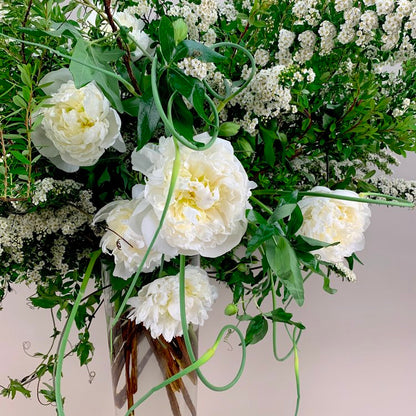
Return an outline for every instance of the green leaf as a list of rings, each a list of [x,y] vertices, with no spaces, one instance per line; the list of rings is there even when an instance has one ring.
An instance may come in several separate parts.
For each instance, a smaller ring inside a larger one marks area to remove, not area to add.
[[[307,252],[317,250],[321,248],[337,245],[340,243],[338,242],[332,243],[328,243],[308,237],[300,235],[299,235],[295,237],[295,241],[294,246],[297,250]]]
[[[266,258],[272,270],[293,297],[300,307],[303,305],[304,299],[304,295],[303,280],[298,259],[294,250],[287,239],[282,236],[277,236],[266,241]]]
[[[186,39],[188,32],[188,28],[186,22],[181,18],[176,20],[173,23],[174,35],[175,45],[179,44],[181,42],[185,39]]]
[[[300,228],[303,222],[303,215],[301,210],[298,205],[292,212],[292,213],[289,221],[287,225],[287,236],[290,237],[294,235]]]
[[[256,315],[250,322],[247,328],[245,339],[245,345],[254,344],[260,341],[264,338],[267,333],[268,329],[268,324],[266,320],[263,315]]]
[[[225,122],[220,125],[218,136],[223,137],[231,137],[237,134],[240,129],[240,125],[237,124],[233,122]]]
[[[329,277],[325,276],[324,277],[323,290],[330,294],[334,294],[338,291],[337,290],[330,287],[330,281]]]
[[[276,209],[270,217],[269,220],[270,223],[274,223],[281,219],[285,218],[289,216],[290,216],[297,206],[297,204],[285,204],[276,208]]]
[[[295,326],[300,329],[305,329],[305,327],[302,323],[298,322],[295,322],[291,320],[293,314],[287,312],[282,308],[278,308],[265,315],[273,321],[276,322],[280,322],[290,324]]]
[[[187,51],[187,55],[197,58],[202,61],[207,62],[220,63],[224,62],[227,58],[223,55],[219,53],[207,46],[201,43],[191,40],[185,40],[178,45],[178,53],[183,53],[180,48],[185,48]]]
[[[278,138],[276,133],[273,131],[267,129],[260,125],[260,129],[262,140],[263,138],[264,146],[264,156],[265,160],[270,166],[274,166],[276,161],[276,159],[274,145],[275,140]]]
[[[12,149],[11,153],[16,159],[25,164],[30,164],[31,162],[22,154],[16,151],[13,151]]]
[[[151,90],[149,94],[144,94],[140,97],[138,97],[138,101],[137,128],[138,137],[137,150],[141,149],[143,146],[149,142],[157,126],[160,119],[160,116],[155,103]]]
[[[97,68],[97,71],[91,68],[74,61],[71,61],[69,68],[73,76],[76,88],[80,88],[90,82],[95,81],[103,93],[111,103],[112,107],[122,114],[123,106],[120,97],[120,91],[118,81],[111,75],[103,73],[99,69],[114,73],[110,63],[122,56],[123,52],[117,49],[110,50],[89,43],[82,39],[79,39],[74,48],[72,56],[80,62],[84,62]]]
[[[175,100],[175,104],[173,110],[173,123],[177,131],[189,141],[192,143],[196,143],[193,139],[194,133],[193,127],[194,125],[193,116],[184,103],[182,99],[178,96]]]
[[[166,62],[170,62],[175,48],[175,37],[174,28],[171,21],[167,16],[163,16],[160,21],[159,28],[159,38],[160,42],[161,50]]]
[[[277,234],[278,231],[275,226],[268,224],[260,224],[253,235],[249,241],[247,245],[246,256],[250,255],[262,244],[273,236]]]

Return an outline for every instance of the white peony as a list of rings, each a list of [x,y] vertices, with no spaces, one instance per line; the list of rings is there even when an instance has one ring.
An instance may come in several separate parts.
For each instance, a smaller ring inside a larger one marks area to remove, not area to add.
[[[302,212],[304,219],[303,223],[298,233],[305,236],[329,243],[339,242],[339,244],[317,250],[315,253],[320,255],[321,260],[334,263],[342,262],[343,258],[351,255],[355,252],[363,249],[365,243],[364,232],[368,227],[370,222],[371,212],[368,204],[364,203],[321,197],[305,196],[298,204]],[[331,193],[337,195],[355,197],[359,197],[357,193],[347,190],[337,190],[333,191],[325,187],[318,186],[313,188],[311,192]]]
[[[122,26],[126,27],[130,29],[130,36],[134,39],[134,44],[132,48],[131,57],[134,62],[144,55],[143,51],[145,51],[149,54],[152,55],[154,51],[151,47],[153,41],[143,30],[145,23],[141,20],[137,19],[132,12],[127,9],[126,11],[118,12],[114,13],[114,19]]]
[[[114,275],[123,278],[128,278],[134,274],[142,261],[147,250],[153,235],[146,234],[146,221],[154,215],[149,203],[143,198],[143,185],[137,185],[133,190],[133,200],[119,200],[111,202],[98,211],[95,216],[93,223],[105,220],[107,224],[107,230],[101,240],[100,245],[104,253],[113,254],[115,264]],[[143,268],[143,272],[150,272],[160,265],[162,253],[151,249]]]
[[[137,297],[130,298],[128,302],[133,308],[128,317],[129,319],[134,320],[137,324],[142,323],[151,333],[151,337],[156,338],[162,335],[169,343],[175,337],[183,335],[180,313],[179,282],[179,274],[175,276],[169,276],[157,279],[142,288],[138,293]],[[185,269],[185,299],[186,319],[188,324],[203,325],[214,302],[218,296],[216,288],[209,283],[209,278],[206,272],[198,267],[188,265]]]
[[[39,152],[59,168],[67,172],[75,172],[81,166],[90,166],[95,164],[107,148],[112,146],[121,152],[125,151],[125,146],[120,134],[121,121],[116,111],[110,107],[110,103],[93,82],[79,89],[75,88],[71,73],[65,68],[47,74],[40,82],[41,85],[50,84],[42,88],[50,97],[45,102],[48,106],[39,111],[44,116],[40,124],[32,133],[32,140]]]
[[[160,236],[172,247],[176,248],[181,254],[190,255],[198,254],[208,257],[217,257],[229,251],[238,244],[246,231],[247,223],[245,212],[250,207],[248,200],[251,194],[250,190],[255,187],[254,182],[249,181],[246,173],[239,160],[235,157],[231,143],[222,139],[217,139],[209,149],[202,151],[195,151],[181,145],[180,150],[181,166],[173,197]],[[155,211],[157,218],[161,217],[169,188],[173,161],[175,157],[175,150],[172,138],[161,137],[159,145],[147,144],[139,151],[132,154],[133,169],[143,172],[147,177],[145,196]],[[195,140],[207,142],[210,137],[205,133],[195,137]]]

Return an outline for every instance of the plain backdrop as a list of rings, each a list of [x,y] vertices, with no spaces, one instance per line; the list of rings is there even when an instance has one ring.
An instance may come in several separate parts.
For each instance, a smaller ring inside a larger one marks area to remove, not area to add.
[[[357,267],[358,282],[350,283],[333,279],[333,286],[339,290],[334,296],[322,291],[322,278],[314,276],[307,281],[305,305],[300,309],[294,308],[295,318],[303,322],[306,327],[299,344],[301,388],[300,416],[367,416],[416,415],[416,300],[415,244],[416,222],[415,210],[372,206],[372,222],[366,233],[366,249],[358,255],[366,266]],[[198,394],[198,415],[289,416],[295,413],[296,391],[292,358],[281,364],[273,359],[271,340],[269,334],[260,344],[249,347],[245,372],[237,385],[227,392],[218,393],[210,391],[200,383]],[[30,341],[29,354],[44,350],[49,346],[50,313],[40,310],[31,310],[26,303],[26,297],[33,293],[31,288],[19,287],[8,296],[0,313],[0,384],[8,384],[8,376],[16,378],[23,377],[36,366],[37,360],[23,351],[22,344]],[[92,338],[97,351],[89,369],[97,374],[91,384],[86,368],[80,368],[76,358],[69,358],[64,364],[63,393],[66,398],[66,416],[113,416],[113,409],[104,314],[101,312],[92,328]],[[222,343],[216,356],[203,369],[208,379],[217,384],[225,383],[232,379],[239,364],[240,354],[237,340],[232,338],[229,343]],[[0,398],[0,416],[55,416],[54,407],[39,404],[35,395],[31,400],[18,397],[14,400]],[[208,321],[200,330],[200,353],[204,352],[214,341],[220,328],[234,319],[223,316],[223,308],[231,299],[231,295],[220,287],[221,295]],[[397,176],[416,179],[416,157],[411,156],[397,170]],[[286,333],[279,331],[279,346],[283,355],[289,346]]]

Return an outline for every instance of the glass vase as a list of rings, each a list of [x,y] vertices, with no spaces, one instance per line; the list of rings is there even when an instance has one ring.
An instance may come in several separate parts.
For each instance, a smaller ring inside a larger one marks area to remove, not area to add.
[[[151,389],[191,364],[185,345],[183,337],[175,337],[171,342],[167,342],[162,336],[155,339],[151,337],[150,332],[143,325],[127,319],[128,311],[126,311],[115,325],[112,331],[108,331],[111,356],[111,367],[113,391],[116,416],[124,416],[129,408],[139,399]],[[131,415],[146,416],[197,416],[197,374],[192,372],[155,392],[145,401],[131,413]],[[104,296],[108,327],[108,329],[115,315],[114,306],[110,301],[112,294],[111,289],[106,289]],[[192,346],[195,354],[197,354],[198,339],[197,332],[190,326],[190,334]],[[103,265],[102,272],[104,285],[107,286],[110,282],[110,272]]]

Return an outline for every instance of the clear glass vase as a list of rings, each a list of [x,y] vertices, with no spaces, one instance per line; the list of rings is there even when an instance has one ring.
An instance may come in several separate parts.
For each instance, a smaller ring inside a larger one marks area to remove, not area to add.
[[[162,337],[155,339],[151,337],[150,333],[144,326],[126,318],[127,311],[109,333],[109,342],[111,354],[111,367],[115,412],[116,416],[124,416],[129,408],[139,399],[151,389],[178,372],[191,364],[185,345],[183,337],[176,337],[169,343]],[[192,372],[157,391],[131,413],[131,415],[148,416],[197,416],[197,373]],[[110,301],[112,294],[111,289],[106,289],[104,297],[108,326],[115,316],[114,306]],[[190,334],[194,353],[197,354],[198,339],[197,332],[190,326]],[[102,272],[104,286],[110,283],[110,273],[103,264]]]

